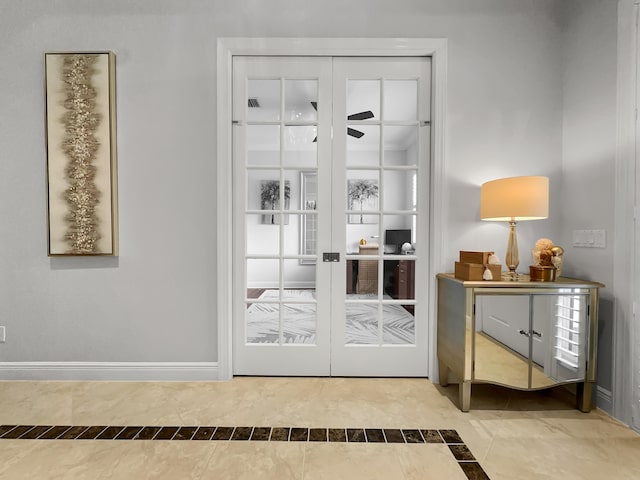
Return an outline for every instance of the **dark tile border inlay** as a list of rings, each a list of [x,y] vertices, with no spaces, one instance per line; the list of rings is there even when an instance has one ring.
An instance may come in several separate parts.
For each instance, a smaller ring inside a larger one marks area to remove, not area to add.
[[[68,430],[72,428],[71,426],[54,426],[54,427],[50,429],[43,434],[37,439],[56,439]],[[5,438],[7,437],[2,437]]]
[[[90,427],[77,437],[77,439],[81,440],[90,439],[94,439],[108,427],[106,426],[93,426],[91,427]]]
[[[191,440],[198,428],[197,426],[192,426],[188,427],[182,427],[178,430],[173,439],[174,440]]]
[[[330,428],[329,430],[328,428],[328,441],[331,442],[346,442],[347,440],[345,429]]]
[[[316,428],[294,427],[242,427],[188,426],[59,426],[37,425],[0,425],[0,439],[16,440],[152,440],[273,441],[296,442],[337,442],[395,444],[435,443],[446,444],[468,480],[489,480],[488,476],[455,429],[392,429],[370,428]]]
[[[347,431],[347,441],[350,442],[366,442],[366,438],[365,436],[364,429],[354,429],[348,428]]]
[[[250,439],[253,429],[253,427],[236,427],[231,438],[231,440],[238,441],[245,441]]]
[[[134,439],[137,440],[152,440],[161,429],[163,427],[144,427],[138,434]]]
[[[77,427],[72,427],[66,431],[61,435],[56,439],[59,439],[72,440],[77,438],[78,437],[90,427],[84,426],[75,426]]]
[[[415,429],[404,429],[406,430],[402,430],[402,432],[405,438],[407,443],[425,443],[425,441],[422,435],[419,430]]]
[[[192,438],[192,440],[211,440],[212,436],[215,431],[215,427],[199,427],[198,429]]]
[[[217,427],[212,437],[212,440],[230,440],[234,430],[234,427]]]
[[[365,429],[366,434],[367,442],[372,443],[385,443],[385,437],[383,433],[382,429]]]
[[[398,429],[385,429],[384,434],[387,443],[405,443],[405,439],[403,435],[402,430]]]
[[[271,434],[270,440],[273,441],[288,441],[289,439],[290,428],[284,427],[276,427],[272,429]]]

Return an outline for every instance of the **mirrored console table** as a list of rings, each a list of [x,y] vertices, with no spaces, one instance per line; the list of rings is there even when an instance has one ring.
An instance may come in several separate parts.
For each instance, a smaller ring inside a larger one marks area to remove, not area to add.
[[[590,411],[592,404],[592,391],[596,376],[596,358],[598,311],[598,289],[605,286],[599,283],[562,277],[553,282],[532,282],[527,275],[520,275],[517,281],[505,278],[498,281],[462,281],[447,273],[437,275],[438,289],[438,331],[437,342],[440,384],[446,386],[452,374],[459,383],[459,405],[462,411],[470,411],[471,384],[488,383],[523,390],[537,390],[565,384],[576,384],[577,408],[584,412]]]

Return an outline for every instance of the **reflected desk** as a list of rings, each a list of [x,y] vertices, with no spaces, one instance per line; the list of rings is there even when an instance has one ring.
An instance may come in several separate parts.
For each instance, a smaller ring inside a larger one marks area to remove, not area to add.
[[[451,373],[459,383],[459,403],[462,411],[469,411],[472,383],[489,383],[522,390],[537,390],[565,384],[576,384],[577,408],[584,412],[590,411],[592,404],[592,391],[596,376],[596,353],[598,324],[598,290],[604,284],[561,277],[553,282],[534,282],[526,275],[520,275],[517,281],[504,278],[498,281],[463,281],[448,273],[437,275],[438,291],[437,343],[440,384],[446,387]]]

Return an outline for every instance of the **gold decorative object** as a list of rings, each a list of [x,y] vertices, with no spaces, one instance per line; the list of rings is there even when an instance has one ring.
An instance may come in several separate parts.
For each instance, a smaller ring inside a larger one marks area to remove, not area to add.
[[[116,177],[115,110],[115,55],[110,52],[83,52],[79,53],[45,53],[48,198],[49,255],[117,255],[117,200]]]
[[[535,247],[531,251],[531,255],[533,259],[533,264],[529,268],[529,275],[531,279],[536,281],[547,282],[555,280],[559,277],[562,272],[562,255],[565,253],[563,248],[553,244],[553,242],[547,238],[541,238],[536,243]]]

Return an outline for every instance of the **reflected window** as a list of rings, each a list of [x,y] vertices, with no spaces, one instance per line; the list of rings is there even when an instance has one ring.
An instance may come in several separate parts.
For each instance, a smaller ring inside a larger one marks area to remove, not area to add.
[[[558,296],[558,301],[556,307],[556,313],[555,358],[566,367],[576,370],[579,368],[581,328],[581,302],[579,296],[566,295]]]

